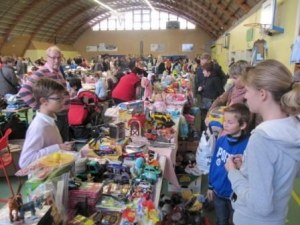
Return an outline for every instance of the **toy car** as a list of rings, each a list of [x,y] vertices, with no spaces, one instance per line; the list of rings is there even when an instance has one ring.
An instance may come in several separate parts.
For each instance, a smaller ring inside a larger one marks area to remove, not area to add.
[[[123,152],[123,158],[133,158],[133,159],[141,157],[145,158],[143,157],[145,156],[144,152],[139,151],[137,152],[130,152],[132,153]]]
[[[112,163],[108,163],[106,166],[106,170],[109,172],[121,174],[123,172],[130,173],[130,171],[129,167],[125,166],[126,165]]]
[[[115,176],[113,178],[114,182],[118,183],[119,184],[129,184],[130,179],[130,175],[127,173],[124,172],[120,174],[115,174]]]
[[[150,183],[146,181],[141,181],[137,186],[137,188],[140,188],[143,193],[145,193],[149,191],[152,192],[152,187],[151,183]]]

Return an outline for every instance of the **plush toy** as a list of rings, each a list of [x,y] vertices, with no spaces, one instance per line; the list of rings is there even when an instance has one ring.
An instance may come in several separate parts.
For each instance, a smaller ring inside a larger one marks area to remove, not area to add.
[[[153,107],[153,111],[158,112],[165,112],[167,108],[163,95],[160,93],[159,93],[155,95],[153,101],[154,99]]]
[[[145,163],[144,158],[140,157],[136,159],[135,162],[134,167],[132,167],[130,168],[130,172],[132,176],[133,177],[137,177],[142,173],[143,169]]]

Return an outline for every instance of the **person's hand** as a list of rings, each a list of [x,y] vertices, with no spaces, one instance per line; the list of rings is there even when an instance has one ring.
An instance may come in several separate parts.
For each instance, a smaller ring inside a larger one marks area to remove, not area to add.
[[[209,120],[208,115],[205,119],[205,121],[204,121],[206,126],[208,127],[209,123]]]
[[[201,92],[203,88],[200,86],[198,88],[198,92]]]
[[[213,196],[214,196],[213,190],[208,189],[207,192],[207,198],[210,202],[211,201],[213,200]]]
[[[230,158],[229,156],[226,162],[225,167],[228,172],[231,170],[237,169],[236,164],[234,162],[234,158],[232,155]]]
[[[236,167],[236,169],[240,169],[243,161],[243,160],[242,156],[243,157],[240,153],[239,155],[235,155],[233,158],[233,161]]]
[[[66,142],[62,144],[59,144],[59,146],[61,150],[70,151],[71,150],[74,143],[70,142]]]

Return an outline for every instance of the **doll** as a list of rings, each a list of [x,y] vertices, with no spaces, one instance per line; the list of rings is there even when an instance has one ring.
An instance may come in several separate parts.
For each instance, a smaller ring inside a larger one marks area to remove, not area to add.
[[[155,95],[153,99],[154,100],[153,107],[153,111],[158,112],[166,112],[166,108],[167,108],[166,104],[164,100],[163,94],[162,93],[159,93],[155,94]]]

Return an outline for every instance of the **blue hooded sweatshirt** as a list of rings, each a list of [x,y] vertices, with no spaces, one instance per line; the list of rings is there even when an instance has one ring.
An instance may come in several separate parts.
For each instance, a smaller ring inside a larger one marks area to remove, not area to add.
[[[209,174],[209,189],[212,189],[217,196],[220,197],[229,199],[233,193],[232,189],[231,184],[227,176],[227,172],[225,168],[225,164],[228,157],[233,156],[239,154],[243,154],[249,139],[249,136],[241,136],[237,138],[232,137],[227,135],[221,137],[217,140],[216,147],[212,159]]]

